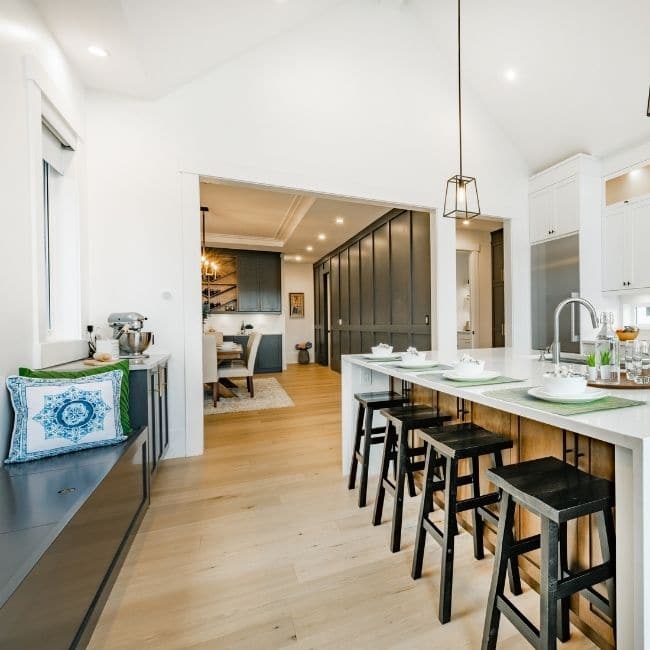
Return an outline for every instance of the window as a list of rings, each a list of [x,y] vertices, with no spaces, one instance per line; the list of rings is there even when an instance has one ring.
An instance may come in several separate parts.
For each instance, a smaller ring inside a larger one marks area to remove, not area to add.
[[[78,203],[78,186],[75,173],[74,151],[43,121],[42,130],[42,192],[43,196],[42,245],[41,271],[40,310],[41,331],[40,338],[42,343],[76,339],[80,338],[80,247]]]

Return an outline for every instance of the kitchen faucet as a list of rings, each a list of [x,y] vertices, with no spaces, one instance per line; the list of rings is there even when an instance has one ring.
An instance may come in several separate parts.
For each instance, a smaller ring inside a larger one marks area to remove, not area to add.
[[[585,307],[591,316],[592,324],[594,328],[598,328],[598,316],[594,305],[587,299],[579,297],[571,297],[560,302],[557,306],[554,313],[554,338],[552,348],[552,359],[556,366],[559,366],[560,360],[559,320],[561,311],[566,305],[574,303],[580,304]]]

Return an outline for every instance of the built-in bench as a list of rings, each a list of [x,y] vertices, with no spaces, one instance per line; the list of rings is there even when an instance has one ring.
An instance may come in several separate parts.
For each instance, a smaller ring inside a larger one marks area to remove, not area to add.
[[[85,647],[135,533],[149,504],[149,484],[147,430],[142,426],[125,443],[0,468],[0,648],[47,648],[51,649]]]

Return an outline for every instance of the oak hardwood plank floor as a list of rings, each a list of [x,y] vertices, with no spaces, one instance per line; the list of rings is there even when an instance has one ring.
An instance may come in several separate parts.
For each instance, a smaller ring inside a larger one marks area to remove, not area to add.
[[[172,648],[294,649],[329,648],[462,649],[479,648],[492,564],[491,555],[479,563],[473,559],[471,537],[464,532],[457,539],[453,615],[451,623],[441,627],[437,614],[440,549],[428,542],[423,579],[412,581],[410,571],[418,499],[406,500],[402,552],[393,555],[388,550],[390,499],[382,527],[370,525],[375,482],[371,477],[369,506],[362,510],[356,507],[356,492],[348,491],[340,470],[340,375],[313,364],[309,366],[289,366],[287,372],[275,375],[295,402],[295,407],[206,417],[205,454],[201,457],[163,462],[153,489],[151,504],[89,644],[91,649]],[[511,650],[530,647],[505,620],[502,625],[499,648]],[[528,589],[516,602],[537,621],[538,596]],[[568,648],[592,648],[591,644],[574,627]]]

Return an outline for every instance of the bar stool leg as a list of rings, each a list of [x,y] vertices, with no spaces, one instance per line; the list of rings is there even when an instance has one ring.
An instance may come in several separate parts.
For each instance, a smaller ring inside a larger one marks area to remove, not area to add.
[[[439,619],[442,624],[447,623],[451,617],[451,610],[455,537],[455,533],[457,529],[456,512],[458,464],[454,458],[447,458],[446,467],[445,506],[445,515],[442,545],[442,561],[440,585],[439,612]]]
[[[474,555],[475,559],[480,560],[484,558],[484,551],[483,534],[484,524],[483,519],[477,508],[472,511],[473,521]],[[472,472],[472,496],[475,498],[480,496],[480,476],[479,457],[474,456],[471,458]]]
[[[540,650],[557,650],[557,593],[559,566],[558,548],[559,544],[559,525],[555,522],[541,516],[541,551],[540,604],[540,639],[539,646]]]
[[[365,507],[366,501],[368,478],[369,471],[370,453],[372,441],[372,427],[374,411],[370,408],[366,408],[365,417],[365,432],[363,448],[363,457],[361,469],[361,476],[359,492],[359,498],[358,503],[359,507]]]
[[[422,576],[423,561],[427,532],[423,526],[423,522],[433,510],[433,497],[434,493],[433,488],[436,463],[436,455],[430,444],[427,448],[424,476],[424,484],[421,496],[420,509],[419,513],[411,575],[413,579],[418,579]]]
[[[510,592],[514,595],[521,595],[523,591],[521,584],[521,580],[518,562],[518,558],[516,556],[511,558],[508,564],[508,576]],[[502,467],[503,465],[502,455],[501,450],[493,453],[494,467]],[[514,517],[513,519],[513,529],[514,527]]]
[[[358,461],[357,456],[357,452],[359,452],[361,440],[363,423],[364,407],[360,402],[358,406],[356,428],[354,444],[350,469],[348,485],[348,489],[354,489],[356,484],[356,477]]]
[[[416,497],[417,493],[415,485],[413,471],[411,465],[411,461],[410,457],[407,452],[406,459],[406,474],[407,476],[409,493],[410,497]]]
[[[613,518],[611,508],[606,509],[595,514],[596,518],[603,562],[610,562],[612,568],[613,576],[616,576],[616,568],[615,559],[616,555],[615,546],[615,527]],[[609,605],[609,610],[607,613],[610,617],[614,626],[614,633],[616,633],[616,608],[615,585],[615,578],[613,577],[606,581],[605,585],[607,590]]]
[[[397,455],[397,474],[394,498],[390,548],[391,552],[396,552],[400,550],[404,495],[405,480],[407,471],[408,453],[408,445],[407,434],[401,422],[396,427]]]
[[[389,466],[391,458],[391,452],[394,442],[394,428],[390,420],[387,420],[385,437],[384,441],[382,457],[381,468],[378,482],[377,493],[374,506],[372,523],[376,526],[381,524],[385,494],[384,480],[388,477]]]
[[[558,641],[565,642],[570,639],[570,623],[569,619],[570,601],[570,596],[557,601],[557,616],[558,620],[557,635]],[[565,577],[568,567],[567,522],[559,524],[559,566],[558,577],[560,580]]]
[[[508,568],[508,559],[513,541],[513,535],[515,504],[510,494],[505,493],[501,502],[492,579],[490,588],[482,641],[481,650],[495,650],[496,648],[501,613],[497,606],[497,598],[504,594],[505,581]]]

